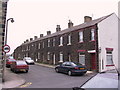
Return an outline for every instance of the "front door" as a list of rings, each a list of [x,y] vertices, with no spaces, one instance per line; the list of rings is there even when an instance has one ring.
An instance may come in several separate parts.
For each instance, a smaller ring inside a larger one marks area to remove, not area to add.
[[[91,54],[91,68],[92,70],[96,70],[96,63],[95,54]]]

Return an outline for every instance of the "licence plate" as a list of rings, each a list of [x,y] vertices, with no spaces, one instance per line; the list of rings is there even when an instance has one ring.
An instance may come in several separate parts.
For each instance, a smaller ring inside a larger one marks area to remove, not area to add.
[[[80,70],[84,70],[86,68],[80,68]]]
[[[20,69],[20,71],[25,71],[25,69]]]

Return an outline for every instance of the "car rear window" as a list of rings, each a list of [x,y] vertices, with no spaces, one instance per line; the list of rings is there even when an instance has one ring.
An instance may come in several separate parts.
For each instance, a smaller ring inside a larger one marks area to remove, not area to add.
[[[27,63],[23,61],[17,61],[17,65],[27,65]]]
[[[17,61],[14,59],[9,59],[9,61]]]

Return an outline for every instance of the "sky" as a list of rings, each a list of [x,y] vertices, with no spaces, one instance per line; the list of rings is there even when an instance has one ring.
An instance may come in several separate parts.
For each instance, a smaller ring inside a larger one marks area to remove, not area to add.
[[[117,16],[118,14],[118,3],[120,0],[10,0],[8,1],[7,14],[7,19],[10,18],[14,18],[15,23],[8,22],[8,39],[7,43],[11,48],[9,54],[12,54],[16,48],[22,44],[27,39],[34,38],[34,36],[38,36],[39,39],[40,35],[40,34],[44,34],[45,37],[47,31],[51,31],[51,33],[57,32],[56,31],[56,25],[60,25],[62,31],[63,30],[67,28],[68,28],[68,21],[70,20],[74,23],[74,27],[76,25],[78,25],[84,22],[84,16],[90,16],[94,19],[92,20],[99,18],[103,16],[110,15],[108,14],[115,13]]]

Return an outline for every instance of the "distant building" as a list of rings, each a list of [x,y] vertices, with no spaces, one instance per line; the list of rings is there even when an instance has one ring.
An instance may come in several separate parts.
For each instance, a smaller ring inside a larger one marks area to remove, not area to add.
[[[3,55],[2,48],[4,44],[5,30],[6,14],[7,12],[7,1],[9,0],[0,0],[0,82],[2,80],[2,76],[3,64]]]
[[[65,61],[69,61],[78,62],[82,64],[87,66],[88,70],[91,70],[99,72],[100,72],[115,68],[114,67],[114,63],[117,67],[118,55],[118,27],[118,20],[117,16],[113,13],[111,14],[94,20],[93,21],[91,17],[87,16],[84,17],[84,23],[76,26],[73,26],[72,20],[71,22],[69,19],[68,28],[64,30],[61,30],[60,25],[57,25],[56,32],[52,34],[51,35],[51,31],[47,31],[47,35],[45,36],[42,35],[44,34],[40,34],[40,38],[39,39],[36,35],[34,38],[30,38],[30,40],[27,39],[23,44],[17,47],[14,51],[14,57],[17,59],[23,59],[23,57],[30,57],[37,62],[51,64],[57,64]]]

